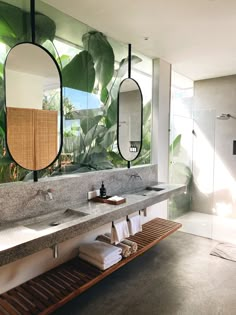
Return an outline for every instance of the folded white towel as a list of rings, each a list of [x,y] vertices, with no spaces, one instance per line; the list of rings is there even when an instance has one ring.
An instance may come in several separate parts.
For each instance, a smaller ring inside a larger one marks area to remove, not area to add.
[[[102,264],[109,262],[117,258],[117,256],[121,254],[122,250],[121,248],[118,248],[110,244],[105,243],[100,241],[93,241],[88,243],[84,243],[79,246],[79,252],[88,256],[98,261]]]
[[[129,237],[129,231],[127,221],[126,219],[125,219],[121,221],[116,223],[113,223],[113,225],[111,229],[111,243],[117,244],[121,242],[121,241],[127,237]]]
[[[113,196],[108,199],[108,200],[112,201],[116,201],[117,202],[125,199],[122,197],[117,196]]]
[[[100,263],[102,262],[95,260],[97,259],[92,258],[86,254],[80,253],[79,256],[82,259],[90,263],[95,266],[101,270],[105,270],[117,263],[122,259],[122,256],[118,254],[116,258],[105,263]]]
[[[139,232],[142,231],[141,217],[138,213],[137,215],[130,217],[129,216],[128,226],[130,235],[134,235]]]

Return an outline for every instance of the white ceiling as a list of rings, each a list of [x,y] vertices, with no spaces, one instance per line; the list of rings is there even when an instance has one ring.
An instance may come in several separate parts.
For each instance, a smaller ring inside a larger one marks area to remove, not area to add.
[[[60,87],[60,79],[57,68],[49,55],[42,49],[37,46],[30,43],[23,43],[16,46],[12,49],[8,55],[6,65],[6,71],[10,70],[16,72],[20,72],[25,77],[26,75],[33,75],[38,77],[42,77],[43,87],[46,90],[52,89],[56,89]],[[28,80],[32,80],[32,77],[30,76]]]
[[[159,57],[173,64],[174,70],[194,80],[236,74],[236,0],[128,0],[66,0],[42,0],[45,2],[98,30],[102,31],[109,36],[126,43],[131,43],[135,49],[150,57]],[[144,40],[145,36],[150,39]]]

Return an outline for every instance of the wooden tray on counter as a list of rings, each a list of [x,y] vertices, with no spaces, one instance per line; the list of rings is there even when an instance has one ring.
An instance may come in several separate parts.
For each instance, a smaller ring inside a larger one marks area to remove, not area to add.
[[[115,205],[119,205],[126,202],[126,199],[124,198],[121,200],[117,201],[107,200],[113,196],[108,196],[105,198],[103,198],[99,196],[96,197],[91,199],[91,201],[97,202],[110,204]]]

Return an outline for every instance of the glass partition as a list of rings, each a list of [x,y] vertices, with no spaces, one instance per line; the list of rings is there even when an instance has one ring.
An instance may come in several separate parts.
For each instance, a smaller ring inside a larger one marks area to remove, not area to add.
[[[212,238],[213,226],[214,196],[215,149],[215,127],[216,113],[214,109],[210,109],[205,106],[200,106],[194,93],[194,86],[193,82],[175,73],[172,80],[171,120],[170,162],[170,182],[178,184],[185,184],[187,188],[185,194],[171,198],[169,202],[169,218],[183,224],[182,231],[193,234],[209,238]]]

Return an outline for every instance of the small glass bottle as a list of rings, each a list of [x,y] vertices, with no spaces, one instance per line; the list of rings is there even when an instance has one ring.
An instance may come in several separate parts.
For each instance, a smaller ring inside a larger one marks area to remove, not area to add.
[[[100,190],[100,197],[102,198],[106,198],[106,189],[104,185],[104,183],[102,180],[102,184]]]

